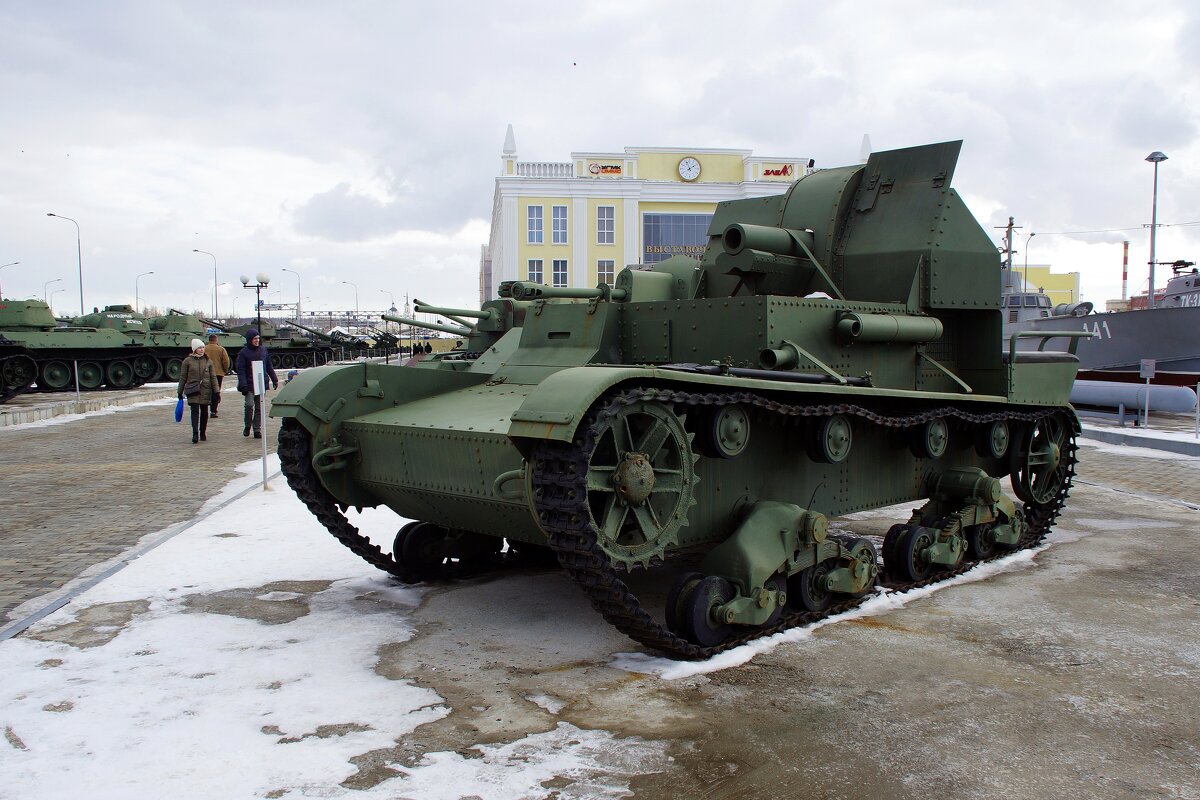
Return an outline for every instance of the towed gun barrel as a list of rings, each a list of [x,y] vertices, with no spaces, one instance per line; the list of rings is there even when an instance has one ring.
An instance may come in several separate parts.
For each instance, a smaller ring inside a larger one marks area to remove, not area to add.
[[[385,314],[380,317],[386,321],[395,322],[402,325],[407,325],[415,327],[449,333],[460,336],[469,336],[471,333],[471,329],[467,327],[447,325],[426,322],[406,317]]]

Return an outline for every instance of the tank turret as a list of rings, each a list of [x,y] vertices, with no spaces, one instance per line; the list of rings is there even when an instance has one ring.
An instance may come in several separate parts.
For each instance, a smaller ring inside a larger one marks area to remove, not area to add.
[[[367,561],[407,582],[494,570],[532,553],[551,552],[606,621],[645,646],[683,658],[702,658],[746,641],[852,607],[879,584],[902,590],[947,577],[1044,538],[1062,508],[1074,473],[1078,421],[1067,400],[1078,363],[1071,351],[1023,353],[1001,337],[999,254],[951,185],[961,143],[951,142],[872,154],[867,164],[817,171],[798,179],[784,195],[719,203],[700,260],[681,256],[619,272],[613,286],[557,287],[509,281],[478,310],[415,304],[438,323],[384,314],[385,320],[462,337],[463,347],[402,367],[363,362],[304,373],[277,394],[270,413],[282,419],[279,454],[289,484],[335,537]],[[398,530],[389,554],[358,533],[341,509],[379,504],[415,521]],[[914,501],[913,513],[898,517],[881,542],[831,529],[832,517]],[[632,586],[664,601],[642,601]]]

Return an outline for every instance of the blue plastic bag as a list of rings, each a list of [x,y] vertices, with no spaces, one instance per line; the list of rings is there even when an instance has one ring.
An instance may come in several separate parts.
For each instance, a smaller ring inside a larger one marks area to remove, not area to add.
[[[184,404],[184,400],[181,396],[178,400],[174,410],[174,417],[176,422],[182,422]]]

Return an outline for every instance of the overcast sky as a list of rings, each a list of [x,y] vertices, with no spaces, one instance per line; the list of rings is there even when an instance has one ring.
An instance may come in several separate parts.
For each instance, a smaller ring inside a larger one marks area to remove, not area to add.
[[[876,151],[956,138],[965,141],[954,184],[986,228],[1018,220],[1017,263],[1025,259],[1025,235],[1034,231],[1028,262],[1082,272],[1084,298],[1098,302],[1120,295],[1121,240],[1130,240],[1130,292],[1147,284],[1153,169],[1144,157],[1160,149],[1159,223],[1158,260],[1200,260],[1199,148],[1200,12],[1188,3],[1014,2],[1003,4],[742,2],[465,3],[339,2],[0,2],[0,265],[4,297],[42,297],[47,281],[59,314],[79,312],[75,227],[47,211],[76,219],[81,227],[85,306],[134,301],[135,276],[144,302],[209,311],[212,304],[213,262],[197,248],[217,255],[221,314],[248,313],[254,302],[237,277],[265,271],[272,279],[266,300],[293,302],[299,286],[307,310],[354,307],[377,311],[409,294],[441,305],[476,306],[479,247],[485,243],[506,125],[513,124],[521,160],[564,161],[576,150],[620,151],[625,146],[746,148],[758,155],[811,157],[827,168],[857,162],[864,133]]]

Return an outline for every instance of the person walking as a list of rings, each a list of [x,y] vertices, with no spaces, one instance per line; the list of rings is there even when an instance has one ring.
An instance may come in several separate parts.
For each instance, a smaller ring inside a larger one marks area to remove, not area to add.
[[[227,350],[218,343],[218,338],[216,334],[209,334],[208,343],[205,347],[205,352],[213,367],[217,381],[217,389],[212,398],[210,418],[218,419],[218,408],[221,398],[221,391],[223,387],[223,378],[231,371],[231,361]]]
[[[190,408],[193,444],[206,440],[209,407],[218,385],[213,365],[206,355],[204,341],[194,337],[190,343],[193,352],[182,361],[178,389],[178,398],[186,397]]]
[[[269,381],[274,389],[278,389],[278,380],[271,364],[267,348],[262,345],[258,329],[249,328],[246,333],[247,344],[239,350],[235,367],[238,381],[237,388],[244,396],[244,422],[243,437],[249,437],[253,429],[254,438],[261,439],[261,419],[262,415],[261,398],[254,393],[253,372],[253,361],[263,361],[264,381]]]

